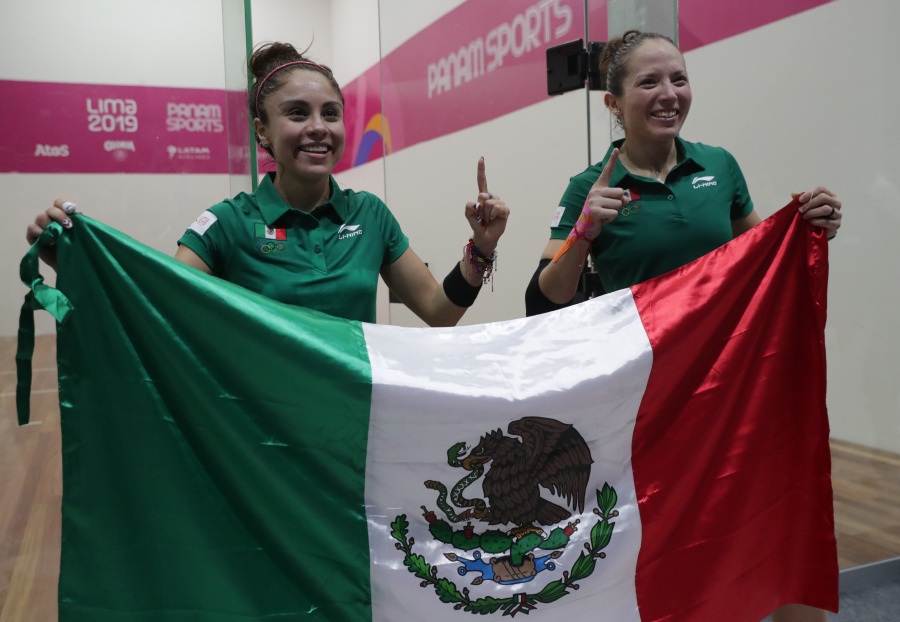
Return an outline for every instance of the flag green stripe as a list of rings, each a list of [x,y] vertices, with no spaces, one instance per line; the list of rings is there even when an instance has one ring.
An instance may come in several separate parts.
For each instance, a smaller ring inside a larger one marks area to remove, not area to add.
[[[59,289],[69,296],[76,310],[59,329],[59,363],[64,455],[63,552],[60,582],[60,621],[129,622],[148,619],[185,620],[362,620],[371,619],[367,528],[363,500],[371,379],[361,325],[276,303],[186,267],[82,216],[60,247]],[[91,383],[81,380],[86,369],[91,369]]]

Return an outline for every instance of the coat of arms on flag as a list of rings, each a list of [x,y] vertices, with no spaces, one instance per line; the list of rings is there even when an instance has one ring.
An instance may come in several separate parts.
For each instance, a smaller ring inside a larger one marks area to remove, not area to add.
[[[508,432],[522,439],[504,435],[501,430],[490,431],[465,455],[466,442],[457,443],[447,450],[447,465],[467,472],[449,491],[445,484],[432,480],[424,481],[425,487],[439,492],[435,503],[441,515],[423,506],[423,516],[435,544],[443,544],[443,554],[446,559],[459,564],[455,572],[474,586],[487,581],[514,587],[507,598],[474,598],[467,587],[459,589],[450,578],[441,579],[431,565],[413,551],[414,541],[408,537],[409,518],[399,514],[391,525],[391,535],[397,542],[397,549],[405,554],[404,563],[424,587],[433,586],[441,601],[454,604],[454,608],[484,614],[500,611],[510,615],[535,609],[539,603],[550,603],[562,597],[579,581],[590,576],[610,539],[614,528],[616,494],[608,484],[596,491],[595,524],[586,528],[593,534],[587,552],[581,551],[574,568],[565,571],[556,563],[567,547],[581,520],[568,521],[572,511],[583,511],[592,460],[588,446],[574,427],[549,418],[528,417],[509,423]],[[545,571],[555,573],[555,580],[538,592],[530,594],[518,589]],[[481,479],[484,498],[466,498],[466,490]],[[541,496],[541,487],[556,494],[561,500],[557,504]]]

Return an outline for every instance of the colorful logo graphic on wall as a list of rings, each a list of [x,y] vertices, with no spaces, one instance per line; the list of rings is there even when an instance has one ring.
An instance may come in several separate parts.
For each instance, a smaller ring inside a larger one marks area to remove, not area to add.
[[[368,122],[359,143],[353,166],[357,166],[379,158],[391,152],[391,138],[389,126],[386,118],[381,113],[377,113]]]

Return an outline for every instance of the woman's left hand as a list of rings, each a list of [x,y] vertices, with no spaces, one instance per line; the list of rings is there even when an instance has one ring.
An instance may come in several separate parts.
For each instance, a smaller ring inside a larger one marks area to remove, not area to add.
[[[475,202],[466,203],[465,214],[473,232],[473,240],[476,247],[483,255],[490,256],[496,248],[499,239],[505,230],[510,210],[499,197],[489,192],[486,179],[484,159],[480,157],[477,167],[477,183],[479,193]]]
[[[801,193],[792,193],[792,198],[799,198],[801,205],[799,210],[802,215],[811,225],[827,229],[826,235],[828,239],[834,238],[841,225],[842,214],[841,210],[842,204],[832,192],[825,187],[819,186],[813,190]]]

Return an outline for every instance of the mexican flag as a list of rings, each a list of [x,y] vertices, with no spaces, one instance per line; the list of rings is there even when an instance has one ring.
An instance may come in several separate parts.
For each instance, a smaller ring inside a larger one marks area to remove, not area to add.
[[[71,231],[51,226],[39,243],[57,242],[60,268],[55,290],[41,282],[35,246],[22,262],[22,277],[31,288],[21,317],[19,414],[27,422],[31,309],[45,308],[57,317],[64,492],[59,608],[61,622],[460,621],[525,616],[532,620],[757,621],[781,604],[795,602],[836,610],[838,577],[833,522],[825,386],[827,247],[823,236],[798,218],[794,202],[740,238],[668,275],[548,315],[452,329],[418,329],[362,324],[280,304],[193,270],[79,213]]]
[[[255,229],[255,237],[259,239],[286,240],[286,229],[282,228],[273,228],[269,227],[264,223],[255,223],[254,227]]]

